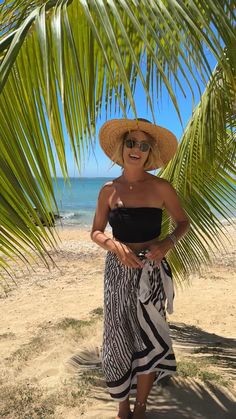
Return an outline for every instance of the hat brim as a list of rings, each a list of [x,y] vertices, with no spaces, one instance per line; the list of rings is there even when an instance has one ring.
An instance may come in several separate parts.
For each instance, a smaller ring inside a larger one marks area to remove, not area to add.
[[[158,147],[158,153],[154,153],[155,159],[154,165],[145,168],[148,170],[153,170],[164,166],[172,159],[176,152],[178,145],[177,138],[172,132],[165,128],[145,121],[130,119],[112,119],[103,124],[99,132],[100,145],[107,156],[114,162],[123,167],[123,160],[114,160],[114,150],[116,149],[118,142],[123,140],[125,133],[135,130],[140,130],[145,132],[151,136],[155,142],[154,146]]]

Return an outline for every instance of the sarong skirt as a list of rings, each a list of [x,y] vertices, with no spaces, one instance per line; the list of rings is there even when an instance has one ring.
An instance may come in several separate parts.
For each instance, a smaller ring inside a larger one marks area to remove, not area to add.
[[[172,283],[172,275],[170,267],[165,258],[161,261],[161,266],[155,266],[154,261],[145,260],[145,268],[130,268],[122,264],[114,253],[108,252],[106,257],[104,285],[104,327],[102,353],[102,366],[109,392],[112,397],[118,401],[124,401],[130,393],[136,392],[138,375],[156,372],[154,384],[168,374],[173,374],[176,370],[176,363],[171,341],[168,324],[166,320],[166,311],[167,297],[169,306],[172,306],[174,294]]]

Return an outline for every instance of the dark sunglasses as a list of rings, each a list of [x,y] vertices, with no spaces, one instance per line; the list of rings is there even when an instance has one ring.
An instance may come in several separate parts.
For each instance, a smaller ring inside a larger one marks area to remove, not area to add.
[[[127,148],[133,148],[138,145],[140,150],[143,152],[146,152],[150,150],[151,146],[149,143],[142,141],[140,142],[133,139],[125,139],[124,142]]]

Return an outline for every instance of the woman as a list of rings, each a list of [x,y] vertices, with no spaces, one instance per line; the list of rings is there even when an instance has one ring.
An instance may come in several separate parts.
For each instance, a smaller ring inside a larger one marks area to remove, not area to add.
[[[118,119],[107,121],[102,127],[99,134],[101,147],[110,159],[123,167],[122,175],[111,182],[106,183],[100,191],[91,234],[92,240],[108,251],[106,261],[104,291],[104,332],[102,356],[103,369],[110,395],[120,403],[117,418],[128,419],[126,418],[140,419],[145,417],[146,403],[152,385],[164,376],[175,372],[176,365],[166,318],[166,302],[168,312],[172,313],[172,304],[174,295],[171,270],[165,258],[166,254],[189,229],[189,220],[181,205],[175,190],[168,181],[154,176],[146,172],[165,165],[175,154],[177,147],[176,137],[168,130],[153,124],[144,119],[140,118],[136,120]],[[164,207],[176,224],[175,230],[163,240],[157,239],[161,231],[162,211]],[[133,414],[130,410],[129,393],[136,392],[136,399]],[[108,220],[112,228],[113,238],[109,238],[104,232]]]

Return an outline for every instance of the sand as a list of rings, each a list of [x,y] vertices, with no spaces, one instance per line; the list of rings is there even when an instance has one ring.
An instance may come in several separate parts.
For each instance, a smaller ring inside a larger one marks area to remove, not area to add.
[[[17,285],[8,280],[9,287],[4,282],[1,290],[0,323],[0,393],[2,397],[0,404],[0,417],[9,418],[61,418],[65,419],[90,418],[115,418],[116,405],[110,398],[106,390],[103,378],[99,371],[78,371],[70,365],[70,361],[73,356],[84,348],[92,352],[100,349],[102,336],[103,278],[105,251],[92,242],[88,230],[64,227],[56,229],[61,239],[57,252],[50,252],[56,264],[51,266],[49,270],[40,263],[29,270],[22,266],[17,266],[14,271]],[[232,244],[225,243],[227,250],[220,253],[212,259],[212,265],[191,276],[189,285],[185,284],[182,288],[177,288],[173,314],[168,317],[175,350],[179,364],[180,374],[162,386],[153,388],[149,401],[147,418],[232,418],[235,407],[235,378],[236,326],[235,317],[236,295],[236,230],[231,226],[226,226],[228,235],[232,237]]]

